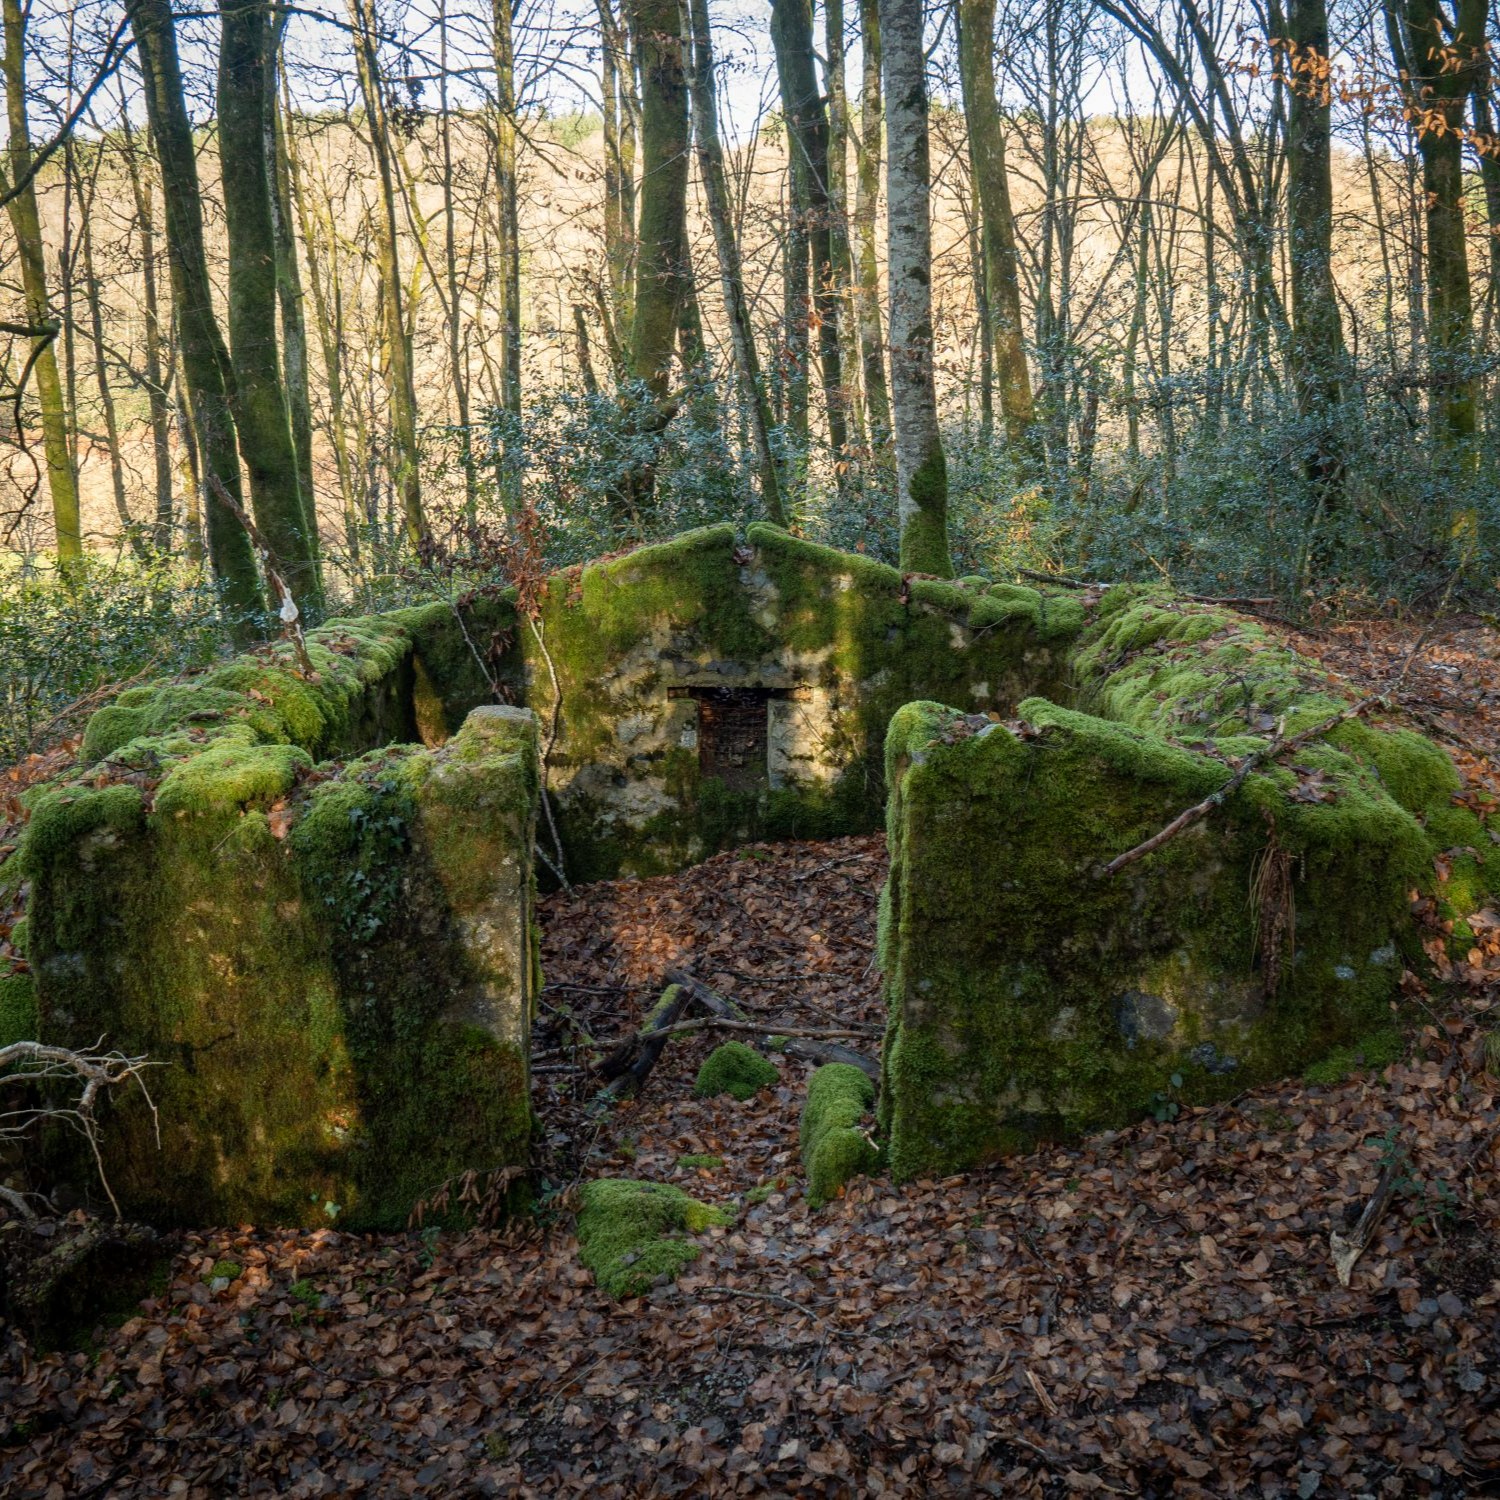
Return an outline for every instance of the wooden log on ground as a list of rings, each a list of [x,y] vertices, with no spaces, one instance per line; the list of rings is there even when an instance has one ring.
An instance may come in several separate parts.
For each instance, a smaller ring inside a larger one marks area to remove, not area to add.
[[[691,992],[678,984],[669,984],[637,1033],[619,1046],[598,1065],[598,1071],[610,1081],[597,1097],[601,1100],[635,1096],[671,1038],[671,1030],[692,998]]]

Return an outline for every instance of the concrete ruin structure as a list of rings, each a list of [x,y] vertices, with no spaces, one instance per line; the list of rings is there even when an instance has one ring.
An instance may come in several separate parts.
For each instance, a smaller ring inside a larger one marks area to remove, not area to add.
[[[172,682],[131,689],[90,719],[78,773],[37,793],[13,870],[29,881],[28,956],[42,1038],[150,1054],[156,1117],[139,1100],[123,1102],[103,1134],[107,1173],[127,1212],[159,1222],[403,1224],[413,1202],[460,1172],[522,1167],[530,1145],[529,1020],[538,988],[534,847],[578,881],[671,872],[746,839],[833,836],[888,825],[893,864],[880,927],[891,1014],[879,1115],[898,1178],[971,1166],[1041,1138],[1124,1120],[1162,1097],[1196,1098],[1286,1069],[1384,1023],[1411,937],[1409,891],[1434,888],[1433,854],[1445,850],[1454,911],[1483,884],[1478,815],[1453,803],[1457,774],[1428,741],[1351,721],[1286,765],[1252,775],[1219,816],[1107,881],[1095,870],[1221,782],[1281,721],[1298,728],[1347,700],[1249,620],[1143,589],[1098,592],[918,578],[757,525],[742,540],[726,525],[550,576],[525,599],[501,589],[320,627],[306,638],[311,674],[283,643]]]

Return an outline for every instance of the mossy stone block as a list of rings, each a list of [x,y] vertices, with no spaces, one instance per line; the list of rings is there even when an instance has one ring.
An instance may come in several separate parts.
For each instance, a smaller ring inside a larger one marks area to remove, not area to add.
[[[580,1260],[593,1273],[599,1288],[618,1300],[638,1296],[656,1283],[673,1281],[702,1251],[692,1237],[714,1225],[732,1222],[733,1212],[700,1202],[670,1184],[622,1179],[599,1179],[583,1185],[577,1223]]]
[[[880,1155],[871,1135],[874,1127],[875,1084],[860,1068],[836,1062],[819,1067],[810,1077],[799,1130],[801,1155],[808,1182],[808,1202],[815,1209],[835,1197],[849,1180],[874,1168]]]
[[[58,1041],[109,1043],[166,1065],[148,1076],[162,1129],[139,1099],[121,1099],[102,1135],[108,1179],[127,1212],[156,1223],[268,1223],[401,1227],[415,1200],[458,1172],[524,1164],[529,1144],[529,1017],[536,970],[531,856],[539,785],[537,723],[526,709],[478,710],[445,746],[380,750],[309,782],[310,757],[296,745],[216,741],[177,762],[149,801],[135,785],[58,790],[38,804],[19,853],[32,880],[30,954],[44,1035]],[[92,1167],[59,1141],[55,1169],[92,1191]]]
[[[1114,876],[1100,875],[1104,863],[1152,835],[1229,778],[1230,766],[1145,729],[1030,700],[1021,706],[1026,738],[998,724],[979,725],[933,703],[907,705],[893,720],[887,743],[891,869],[879,927],[889,1006],[881,1111],[894,1175],[901,1179],[964,1169],[1022,1145],[1139,1118],[1179,1075],[1182,1099],[1201,1102],[1295,1070],[1331,1048],[1377,1029],[1396,991],[1402,942],[1413,947],[1406,894],[1430,866],[1427,834],[1367,767],[1332,749],[1304,752],[1298,763],[1316,759],[1338,790],[1333,802],[1297,800],[1293,777],[1279,768],[1252,777],[1222,809]],[[1295,879],[1295,942],[1270,972],[1258,954],[1252,891],[1271,825]]]

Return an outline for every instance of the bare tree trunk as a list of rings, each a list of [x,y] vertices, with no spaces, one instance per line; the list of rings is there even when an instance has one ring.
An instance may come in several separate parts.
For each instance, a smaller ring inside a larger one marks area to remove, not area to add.
[[[229,252],[229,335],[234,377],[233,395],[241,455],[247,471],[256,526],[303,612],[320,610],[315,547],[304,504],[277,344],[277,257],[272,205],[272,169],[267,146],[273,131],[267,112],[272,98],[272,26],[268,0],[219,0],[221,31],[217,100],[222,187]]]
[[[442,196],[444,274],[447,290],[446,330],[448,358],[459,428],[459,460],[463,471],[466,513],[472,523],[477,517],[478,491],[470,422],[470,379],[462,342],[462,308],[463,290],[458,271],[458,241],[454,186],[453,117],[449,95],[448,18],[446,0],[438,0],[439,55],[439,131],[443,178],[446,188]]]
[[[794,233],[803,254],[789,257],[789,298],[804,347],[813,311],[816,315],[821,381],[837,482],[841,493],[846,485],[848,438],[838,330],[838,296],[834,283],[829,176],[828,123],[816,77],[810,0],[772,0],[771,28],[787,134]]]
[[[1493,72],[1487,53],[1481,53],[1484,72],[1482,80],[1476,82],[1471,94],[1471,105],[1476,136],[1491,144],[1480,153],[1479,163],[1486,207],[1486,219],[1489,232],[1488,276],[1481,333],[1481,347],[1488,348],[1495,328],[1500,322],[1500,146],[1492,104]],[[1492,395],[1488,411],[1486,426],[1492,437],[1500,430],[1500,402]],[[1490,377],[1492,391],[1500,396],[1500,381],[1492,371]]]
[[[431,541],[421,498],[420,450],[411,335],[407,325],[406,292],[401,271],[396,175],[378,51],[378,27],[373,0],[348,0],[355,44],[356,68],[379,186],[380,210],[374,221],[378,274],[382,290],[386,377],[394,461],[393,478],[400,505],[402,525],[409,546],[421,553]]]
[[[640,101],[634,82],[634,57],[627,28],[616,15],[613,0],[595,0],[601,24],[602,88],[605,117],[605,251],[609,282],[609,335],[622,346],[634,320],[634,294],[636,207],[635,171],[640,124]],[[617,376],[623,373],[623,362],[616,361]]]
[[[273,22],[272,44],[266,78],[265,118],[268,128],[266,145],[275,255],[277,296],[281,319],[284,384],[304,515],[320,597],[323,588],[312,444],[312,416],[306,321],[290,188],[286,126],[277,81],[286,13],[280,13]]]
[[[984,276],[984,312],[988,323],[1007,439],[1015,455],[1029,468],[1035,461],[1034,409],[1024,343],[1019,272],[1005,155],[1005,143],[994,86],[994,42],[995,0],[957,0],[960,70],[973,173],[981,223]]]
[[[887,199],[892,391],[896,436],[901,566],[905,572],[952,576],[947,534],[947,473],[937,416],[934,378],[931,285],[929,135],[922,0],[881,0],[880,19],[888,148]]]
[[[1344,462],[1337,420],[1346,362],[1343,331],[1332,269],[1333,194],[1331,152],[1331,91],[1327,75],[1329,42],[1326,0],[1290,0],[1286,26],[1276,29],[1290,44],[1282,51],[1289,95],[1286,149],[1292,336],[1292,370],[1305,450],[1304,466],[1314,497],[1314,547],[1308,558],[1327,561],[1326,550],[1316,545],[1316,525],[1322,514],[1338,508],[1343,486]],[[1273,24],[1280,20],[1273,2]]]
[[[521,324],[516,139],[516,105],[512,32],[511,0],[492,0],[493,56],[496,78],[496,192],[500,230],[501,342],[502,404],[506,411],[518,417],[521,407]]]
[[[872,447],[878,463],[888,466],[892,429],[880,300],[876,234],[881,158],[882,121],[881,58],[878,0],[860,0],[862,56],[861,120],[856,142],[856,193],[854,218],[858,250],[854,298],[859,336],[866,409]]]
[[[147,114],[161,175],[165,224],[183,382],[190,400],[192,423],[205,465],[206,526],[212,570],[222,588],[231,626],[242,636],[254,635],[262,603],[251,541],[233,508],[220,498],[221,491],[240,504],[241,481],[230,395],[232,376],[229,359],[214,313],[203,238],[202,213],[193,136],[184,101],[170,0],[125,0],[142,67]]]
[[[864,416],[858,388],[859,348],[852,304],[853,275],[848,194],[848,167],[850,120],[846,78],[844,0],[824,0],[825,69],[828,122],[828,161],[827,187],[829,208],[831,273],[830,289],[838,304],[838,335],[844,403],[852,444],[861,451],[867,445]]]
[[[121,110],[121,125],[125,158],[136,212],[143,293],[144,379],[148,398],[154,466],[155,512],[152,546],[164,556],[171,550],[173,521],[173,492],[171,442],[171,419],[162,354],[164,343],[157,281],[155,223],[150,182],[138,156],[134,134],[126,110]]]
[[[1478,385],[1473,347],[1472,304],[1465,236],[1462,127],[1465,102],[1484,50],[1485,0],[1458,0],[1456,18],[1449,19],[1440,0],[1385,0],[1388,35],[1415,125],[1426,203],[1428,348],[1431,391],[1430,416],[1435,438],[1446,443],[1465,443],[1476,434]]]
[[[32,165],[25,69],[27,17],[20,0],[4,0],[0,5],[0,21],[3,25],[3,70],[9,137],[6,168],[0,168],[0,190],[12,195],[7,206],[19,260],[26,322],[31,330],[31,360],[40,412],[57,553],[63,563],[79,560],[83,556],[78,486],[69,437],[69,417],[54,346],[60,325],[52,315],[46,278],[44,246],[34,182],[24,181]]]
[[[716,84],[710,25],[706,0],[689,0],[688,82],[691,99],[699,170],[714,236],[733,359],[744,411],[752,434],[763,508],[768,519],[779,525],[786,525],[777,467],[770,440],[771,416],[762,379],[743,279],[740,250],[732,222],[727,178],[718,126]]]
[[[342,309],[338,275],[333,260],[338,248],[330,213],[315,218],[292,130],[293,118],[287,109],[286,160],[289,193],[298,219],[302,242],[307,249],[308,275],[315,323],[322,352],[328,405],[328,437],[334,450],[341,510],[345,526],[345,543],[353,560],[359,561],[363,519],[356,500],[354,475],[345,416],[342,352]],[[319,225],[330,262],[325,273],[319,262]]]
[[[633,25],[642,78],[642,163],[634,317],[631,334],[630,363],[632,376],[643,382],[658,405],[666,405],[680,307],[687,278],[686,205],[689,151],[688,105],[680,17],[674,0],[634,0]]]
[[[123,539],[138,559],[146,561],[150,553],[144,537],[131,518],[124,469],[117,410],[109,374],[100,285],[95,266],[92,224],[92,207],[97,198],[97,173],[102,157],[95,154],[95,177],[86,191],[82,178],[76,181],[79,214],[84,298],[88,313],[89,332],[96,384],[104,423],[113,500]]]

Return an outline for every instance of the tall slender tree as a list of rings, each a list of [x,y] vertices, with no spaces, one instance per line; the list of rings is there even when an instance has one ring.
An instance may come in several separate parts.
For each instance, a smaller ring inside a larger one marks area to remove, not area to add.
[[[1343,468],[1338,419],[1346,361],[1343,330],[1332,266],[1333,191],[1331,145],[1331,91],[1327,0],[1289,0],[1285,23],[1277,29],[1286,41],[1281,53],[1288,94],[1287,155],[1288,252],[1292,330],[1291,359],[1299,418],[1304,429],[1305,467],[1320,511],[1336,508],[1342,491]],[[1279,5],[1273,0],[1273,26],[1280,22]]]
[[[374,0],[348,0],[358,81],[378,187],[379,209],[373,220],[378,275],[381,291],[385,374],[390,417],[394,478],[407,544],[421,551],[429,545],[430,537],[422,499],[421,462],[412,334],[407,313],[408,296],[401,267],[397,170],[379,51],[379,32]]]
[[[786,525],[777,465],[771,445],[771,414],[762,379],[743,276],[739,244],[732,220],[728,181],[719,131],[714,55],[706,0],[688,0],[688,77],[699,171],[715,242],[732,353],[741,400],[752,437],[764,511],[775,524]]]
[[[688,104],[680,14],[675,0],[634,0],[631,20],[640,67],[642,112],[642,158],[634,312],[630,346],[631,375],[642,382],[665,415],[668,408],[671,369],[685,281],[689,275],[686,212],[690,142]]]
[[[1483,65],[1486,0],[1456,0],[1451,12],[1442,0],[1385,0],[1387,32],[1421,157],[1425,198],[1427,322],[1431,391],[1430,414],[1435,435],[1447,442],[1465,443],[1476,433],[1478,384],[1473,337],[1472,299],[1464,223],[1463,134],[1464,104]]]
[[[142,291],[143,336],[143,382],[146,391],[152,439],[155,495],[153,545],[163,555],[171,549],[174,513],[171,442],[171,413],[163,357],[166,341],[158,285],[157,246],[153,186],[126,109],[120,110],[123,153],[134,206]]]
[[[901,566],[905,572],[952,576],[947,529],[947,471],[936,408],[931,285],[929,98],[927,89],[922,0],[880,0],[887,149],[887,237],[890,295],[891,390],[895,426]]]
[[[502,406],[515,417],[521,411],[521,308],[519,226],[516,141],[517,130],[511,0],[492,0],[492,42],[496,87],[495,132],[495,173],[500,243],[497,249],[500,261]]]
[[[858,331],[866,414],[877,465],[884,466],[889,456],[892,432],[884,334],[882,321],[877,250],[877,220],[882,151],[883,112],[881,78],[882,63],[878,0],[860,0],[862,71],[859,131],[856,136],[855,245],[854,305]]]
[[[251,542],[236,512],[242,496],[236,429],[231,406],[232,374],[229,357],[214,312],[203,234],[202,203],[197,173],[195,145],[185,103],[170,0],[124,0],[142,69],[146,111],[160,171],[167,245],[183,382],[190,402],[193,434],[202,454],[207,534],[211,567],[221,587],[229,616],[240,634],[252,634],[262,602]]]
[[[295,599],[305,611],[322,607],[310,505],[304,503],[277,343],[278,281],[270,146],[274,139],[273,30],[269,0],[219,0],[221,31],[218,82],[219,147],[228,247],[228,314],[236,424],[257,527]]]
[[[1018,457],[1034,459],[1034,410],[1023,332],[1019,269],[1002,125],[994,85],[993,49],[996,0],[957,0],[960,74],[972,168],[981,229],[983,300],[981,314],[988,324],[1006,435]]]
[[[9,137],[6,166],[0,166],[0,191],[8,196],[7,207],[20,267],[26,322],[30,331],[32,373],[36,384],[57,554],[65,564],[82,558],[82,538],[78,483],[70,439],[68,408],[54,344],[62,325],[52,311],[47,282],[44,244],[33,175],[25,60],[27,13],[20,0],[0,0],[0,22],[3,26],[3,49],[0,53],[0,68],[3,72]]]
[[[828,119],[816,74],[810,0],[772,0],[770,28],[775,54],[789,154],[790,210],[794,222],[788,244],[788,305],[801,342],[810,323],[816,322],[821,380],[830,443],[841,490],[847,465],[848,433],[838,328],[839,298],[835,278],[833,229],[829,185]]]
[[[289,144],[286,137],[286,117],[279,85],[282,45],[288,12],[274,13],[271,65],[265,71],[270,95],[264,109],[270,132],[267,144],[275,256],[277,299],[280,315],[282,369],[286,400],[304,512],[315,559],[321,564],[313,459],[311,387],[304,300],[289,177]]]

